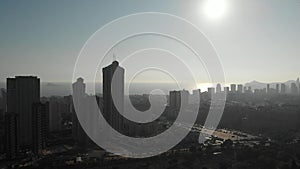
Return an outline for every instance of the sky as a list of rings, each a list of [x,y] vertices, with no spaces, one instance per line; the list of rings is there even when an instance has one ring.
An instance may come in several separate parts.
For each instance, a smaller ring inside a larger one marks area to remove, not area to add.
[[[222,64],[227,83],[244,83],[254,80],[265,82],[282,82],[300,77],[300,47],[300,0],[224,0],[226,9],[220,18],[212,18],[204,13],[206,1],[187,0],[132,0],[128,1],[122,0],[97,1],[55,0],[48,1],[28,0],[24,1],[2,0],[0,6],[0,82],[5,82],[5,78],[17,75],[36,75],[46,82],[71,82],[75,63],[81,49],[90,36],[100,28],[111,21],[126,15],[142,12],[163,12],[181,17],[192,23],[204,33],[216,49]],[[146,76],[146,82],[155,81],[155,76]],[[145,54],[150,61],[152,58],[151,54]],[[189,59],[182,55],[180,59]],[[208,83],[206,79],[200,83]],[[120,51],[115,52],[122,56]],[[139,82],[144,81],[141,77]]]

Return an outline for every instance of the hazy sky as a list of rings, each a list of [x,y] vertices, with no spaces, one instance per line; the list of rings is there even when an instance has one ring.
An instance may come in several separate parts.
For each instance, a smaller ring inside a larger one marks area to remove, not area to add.
[[[0,82],[4,82],[6,77],[23,74],[31,74],[39,76],[44,81],[71,81],[74,65],[80,49],[88,38],[103,25],[122,16],[139,12],[161,12],[168,13],[185,18],[197,26],[210,40],[216,48],[222,62],[227,82],[243,83],[253,80],[266,82],[271,81],[285,81],[300,76],[300,0],[225,0],[227,8],[222,16],[216,19],[206,16],[203,11],[205,1],[169,0],[129,0],[85,1],[65,0],[33,1],[29,0],[23,1],[1,0],[0,6]]]

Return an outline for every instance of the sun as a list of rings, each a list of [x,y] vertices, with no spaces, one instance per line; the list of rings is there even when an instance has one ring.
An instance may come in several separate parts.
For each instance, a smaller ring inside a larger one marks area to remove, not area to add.
[[[203,7],[204,7],[202,11],[204,11],[204,14],[211,19],[216,19],[221,18],[225,14],[227,9],[227,5],[225,1],[226,0],[206,0],[204,3]]]

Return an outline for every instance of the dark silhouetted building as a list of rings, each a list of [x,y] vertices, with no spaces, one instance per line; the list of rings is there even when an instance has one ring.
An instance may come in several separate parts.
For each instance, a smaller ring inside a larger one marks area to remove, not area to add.
[[[216,93],[221,93],[221,84],[217,84],[216,89]]]
[[[189,98],[190,94],[188,90],[182,89],[184,90],[180,91],[181,93],[181,95],[182,105],[184,109],[189,103]]]
[[[19,134],[19,140],[20,148],[30,148],[32,144],[32,109],[33,103],[38,103],[40,100],[40,79],[36,77],[32,76],[17,76],[14,78],[7,78],[7,112],[12,112],[18,114],[19,131],[17,130]]]
[[[68,104],[66,104],[63,98],[51,97],[49,101],[49,112],[50,116],[49,117],[49,128],[51,132],[56,131],[61,131],[62,129],[62,114],[70,112],[70,108]]]
[[[103,71],[103,114],[105,118],[111,126],[115,129],[119,131],[123,130],[125,126],[124,125],[123,118],[119,111],[124,111],[124,76],[125,70],[121,67],[120,67],[118,62],[117,61],[113,61],[113,63],[108,66],[103,68],[102,73]]]
[[[86,146],[88,142],[88,137],[84,130],[83,129],[79,121],[76,113],[75,110],[84,110],[82,111],[83,113],[85,108],[84,105],[84,100],[86,96],[86,85],[83,78],[78,78],[76,82],[72,84],[73,90],[73,98],[74,106],[72,112],[72,136],[75,141],[81,146]],[[84,116],[83,116],[81,117],[86,117]]]
[[[231,84],[231,92],[234,93],[236,92],[236,84]]]
[[[177,91],[173,90],[175,91],[170,91],[169,94],[169,106],[173,109],[180,109],[181,100],[181,96],[180,91]]]
[[[281,92],[279,93],[284,94],[286,93],[286,86],[283,82],[281,85]]]
[[[46,147],[48,134],[49,134],[49,102],[45,102],[47,103],[34,103],[32,107],[32,141],[33,139],[32,146],[32,152],[36,154],[41,154],[43,149],[47,148]]]
[[[228,94],[230,90],[229,87],[224,87],[224,90],[225,94]]]
[[[200,104],[201,93],[201,89],[196,89],[192,91],[192,94],[190,98],[192,98],[188,101],[193,104],[197,103],[195,104]]]
[[[7,159],[12,159],[16,158],[18,152],[19,146],[19,142],[18,144],[19,139],[18,132],[18,116],[16,113],[12,112],[7,112],[9,113],[5,113],[5,121],[4,125],[5,129],[5,141],[4,139],[5,145],[5,150]]]
[[[267,89],[266,89],[268,94],[270,94],[270,84],[267,84]]]
[[[279,89],[279,84],[276,84],[276,93],[278,94],[280,90]]]
[[[297,83],[291,83],[291,94],[298,94],[298,88],[296,84]]]
[[[183,109],[186,108],[186,107],[189,103],[189,95],[190,97],[189,91],[185,90],[182,90],[178,91],[170,91],[169,102],[170,107],[173,109],[179,110],[181,107],[181,105]]]
[[[243,93],[243,86],[244,85],[240,84],[238,86],[237,92],[239,93]]]
[[[215,94],[215,88],[211,87],[212,88],[208,88],[208,97],[210,97],[210,99],[212,95]]]

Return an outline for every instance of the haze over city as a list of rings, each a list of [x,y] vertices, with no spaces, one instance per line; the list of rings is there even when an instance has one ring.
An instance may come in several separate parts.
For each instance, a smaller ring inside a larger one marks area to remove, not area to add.
[[[300,47],[300,0],[163,0],[113,0],[105,1],[97,0],[81,1],[77,0],[43,1],[34,0],[14,1],[2,0],[0,4],[0,169],[166,169],[300,169]]]

